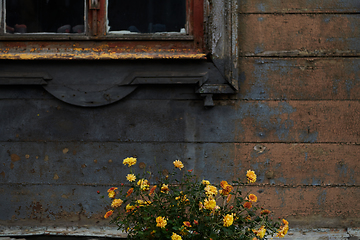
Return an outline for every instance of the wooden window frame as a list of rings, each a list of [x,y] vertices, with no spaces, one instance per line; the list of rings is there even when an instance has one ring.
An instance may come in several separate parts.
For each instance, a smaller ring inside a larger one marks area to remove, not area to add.
[[[104,60],[111,59],[205,59],[208,53],[205,47],[204,36],[204,0],[186,0],[187,18],[187,34],[129,34],[127,35],[107,33],[106,18],[106,0],[98,0],[98,5],[92,5],[93,0],[88,0],[86,5],[87,13],[86,29],[87,35],[69,34],[18,34],[14,35],[6,34],[0,36],[0,59],[65,59],[69,60],[74,59]],[[2,8],[2,22],[4,22],[4,11]],[[5,29],[1,29],[3,33]]]

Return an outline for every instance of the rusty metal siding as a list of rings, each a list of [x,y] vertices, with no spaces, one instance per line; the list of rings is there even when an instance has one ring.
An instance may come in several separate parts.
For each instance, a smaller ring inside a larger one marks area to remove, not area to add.
[[[259,183],[247,189],[257,192],[261,204],[274,210],[277,215],[288,218],[292,227],[313,228],[323,227],[339,228],[360,227],[359,181],[360,131],[359,18],[359,2],[354,0],[338,1],[312,0],[282,1],[270,0],[238,1],[239,63],[237,67],[240,90],[236,96],[214,97],[215,108],[205,109],[201,98],[195,94],[192,86],[142,86],[122,100],[107,106],[95,108],[83,108],[70,105],[57,100],[39,87],[10,86],[0,87],[0,157],[0,186],[1,206],[0,223],[5,226],[99,226],[108,224],[102,218],[106,206],[98,197],[96,190],[103,192],[109,187],[123,182],[126,170],[122,165],[123,156],[137,155],[140,161],[153,165],[155,161],[160,162],[162,168],[171,168],[173,159],[180,159],[196,173],[214,182],[224,179],[230,180],[243,175],[249,169],[254,169],[259,175]],[[17,65],[16,61],[8,61],[1,64]],[[67,65],[59,62],[59,69]]]

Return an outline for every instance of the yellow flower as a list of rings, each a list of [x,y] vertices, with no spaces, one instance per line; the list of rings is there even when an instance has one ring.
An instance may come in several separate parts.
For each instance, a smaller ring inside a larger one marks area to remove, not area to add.
[[[256,182],[256,179],[257,177],[254,171],[250,170],[248,170],[246,175],[248,180],[248,183],[252,183]]]
[[[218,192],[216,187],[211,185],[208,185],[204,188],[206,195],[216,195],[217,193]]]
[[[288,222],[287,220],[283,219],[282,221],[284,225],[280,226],[280,227],[276,236],[281,238],[285,236],[287,233],[289,229]]]
[[[111,188],[107,190],[109,198],[114,198],[116,194],[115,190],[119,189],[115,187],[111,187]]]
[[[167,219],[166,221],[165,217],[162,217],[160,216],[156,218],[157,225],[155,226],[162,228],[164,228],[167,224]]]
[[[129,204],[128,204],[125,209],[126,209],[126,212],[130,212],[135,209],[135,206],[133,206]]]
[[[207,180],[202,180],[202,184],[205,185],[210,185],[210,182]]]
[[[168,193],[169,191],[168,185],[167,184],[163,184],[161,188],[161,192],[164,193]]]
[[[223,219],[223,226],[228,227],[232,225],[233,224],[233,220],[234,220],[233,214],[227,214]]]
[[[204,207],[209,210],[211,210],[215,208],[216,206],[216,201],[213,199],[205,199],[204,202]]]
[[[107,212],[106,213],[104,216],[104,218],[108,218],[109,217],[113,214],[113,210],[111,210]]]
[[[261,226],[258,230],[254,230],[254,229],[252,230],[258,237],[263,238],[264,238],[266,231],[265,226]]]
[[[150,188],[148,181],[149,180],[144,179],[140,179],[137,183],[138,186],[140,186],[140,189],[143,191],[149,190],[149,186]]]
[[[257,202],[257,198],[256,195],[252,194],[249,195],[249,200],[253,202]]]
[[[172,237],[171,235],[171,240],[182,240],[182,237],[179,235],[173,232]]]
[[[121,206],[123,202],[123,200],[119,199],[114,199],[111,205],[111,207],[116,208]]]
[[[133,157],[127,157],[129,158],[125,158],[123,161],[123,164],[125,165],[129,165],[127,166],[129,167],[136,164],[137,159]]]
[[[184,166],[182,162],[179,160],[175,160],[173,163],[175,167],[181,170]]]
[[[127,174],[127,176],[126,177],[129,182],[134,182],[136,180],[136,176],[133,174]]]

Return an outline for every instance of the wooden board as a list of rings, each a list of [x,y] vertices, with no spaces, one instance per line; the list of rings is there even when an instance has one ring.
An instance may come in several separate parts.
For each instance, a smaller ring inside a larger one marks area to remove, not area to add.
[[[360,60],[357,58],[264,58],[242,58],[239,66],[241,74],[240,79],[240,91],[239,98],[250,100],[356,100],[360,99]]]
[[[360,11],[360,4],[358,0],[310,0],[312,1],[304,0],[281,1],[277,0],[239,0],[239,11],[242,13],[308,13],[306,12],[315,13],[342,13],[346,12],[357,13]]]
[[[333,14],[287,14],[283,15],[265,14],[251,14],[249,15],[243,15],[239,16],[240,21],[239,26],[239,47],[241,56],[338,56],[358,56],[360,51],[360,45],[359,41],[360,35],[360,30],[358,27],[360,24],[360,16],[352,14],[337,15]]]

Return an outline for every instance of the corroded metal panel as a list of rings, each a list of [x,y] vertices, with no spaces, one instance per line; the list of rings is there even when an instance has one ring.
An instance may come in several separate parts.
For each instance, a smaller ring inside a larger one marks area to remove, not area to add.
[[[272,0],[239,0],[239,11],[243,13],[305,13],[309,12],[314,13],[324,13],[335,12],[340,13],[349,12],[358,13],[360,10],[360,4],[358,0],[299,0],[286,1]]]
[[[240,15],[239,32],[240,55],[245,56],[306,56],[310,55],[319,56],[358,56],[360,52],[360,44],[358,40],[360,37],[360,29],[357,27],[360,23],[360,19],[359,15],[347,14],[342,15],[328,14],[285,14],[283,15],[263,14]]]
[[[242,58],[240,67],[241,77],[239,99],[256,100],[360,100],[360,60],[356,58],[263,58]]]

